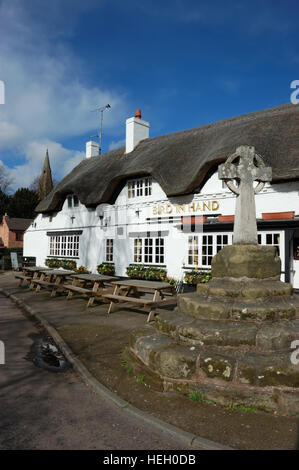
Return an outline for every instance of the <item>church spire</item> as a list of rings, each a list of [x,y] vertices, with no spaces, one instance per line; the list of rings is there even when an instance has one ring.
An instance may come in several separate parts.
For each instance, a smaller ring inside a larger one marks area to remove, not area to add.
[[[52,175],[51,171],[49,158],[48,149],[47,149],[45,158],[42,172],[40,177],[39,182],[38,194],[41,200],[42,200],[52,191],[53,187]]]

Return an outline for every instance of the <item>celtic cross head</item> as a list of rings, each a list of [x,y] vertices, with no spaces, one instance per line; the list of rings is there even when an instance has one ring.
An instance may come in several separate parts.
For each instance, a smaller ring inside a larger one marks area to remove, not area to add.
[[[218,171],[218,175],[220,179],[224,180],[228,188],[235,194],[239,195],[242,187],[244,184],[248,185],[252,185],[254,181],[259,182],[253,190],[255,195],[263,189],[265,182],[270,182],[272,179],[272,170],[270,167],[266,167],[261,156],[255,152],[255,147],[251,146],[241,146],[236,149],[236,152],[228,157],[225,163],[219,166]]]
[[[266,167],[261,156],[255,152],[254,146],[241,146],[237,148],[235,153],[228,157],[225,163],[219,166],[218,171],[218,175],[220,179],[224,180],[229,189],[237,195],[236,202],[233,240],[233,244],[257,244],[257,231],[255,201],[255,195],[263,189],[265,182],[271,181],[272,177],[272,171],[271,167]],[[255,181],[257,181],[256,188],[252,187]]]

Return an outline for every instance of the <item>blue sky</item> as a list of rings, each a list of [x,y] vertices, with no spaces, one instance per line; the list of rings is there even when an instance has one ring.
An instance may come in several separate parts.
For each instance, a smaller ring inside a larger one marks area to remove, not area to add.
[[[4,166],[14,180],[12,189],[30,184],[40,172],[47,147],[55,177],[59,180],[83,159],[86,141],[97,132],[99,117],[92,109],[110,103],[112,109],[105,111],[104,120],[103,151],[124,145],[125,119],[134,115],[136,108],[142,109],[142,117],[150,122],[150,137],[194,127],[229,117],[290,102],[290,82],[299,78],[299,61],[298,2],[290,0],[260,1],[129,0],[125,2],[116,0],[50,0],[0,0],[0,78],[5,84],[5,104],[0,105],[0,164]]]

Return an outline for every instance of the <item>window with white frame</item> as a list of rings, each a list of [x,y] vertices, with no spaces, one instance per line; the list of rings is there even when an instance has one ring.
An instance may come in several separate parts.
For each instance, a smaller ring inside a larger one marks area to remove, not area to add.
[[[216,253],[218,253],[224,246],[228,245],[228,234],[218,234],[216,237],[216,245],[217,243],[216,249]]]
[[[258,235],[258,243],[262,245],[269,245],[276,246],[278,251],[278,255],[280,256],[280,238],[281,240],[280,232],[260,232]]]
[[[144,196],[150,196],[152,193],[152,179],[149,177],[146,178],[133,180],[132,180],[128,182],[128,198],[132,198]]]
[[[143,252],[144,258],[144,262],[147,263],[153,263],[153,243],[154,239],[152,238],[145,238],[144,241],[144,254]]]
[[[143,181],[141,178],[140,180],[136,180],[136,197],[143,196]]]
[[[79,205],[79,200],[77,196],[75,195],[70,195],[68,196],[67,197],[67,207],[69,208],[78,207]]]
[[[188,239],[188,264],[191,265],[198,265],[198,236],[189,236]]]
[[[152,195],[152,179],[150,178],[145,178],[144,181],[144,194],[145,196],[149,196]]]
[[[213,235],[203,235],[202,238],[202,265],[205,266],[210,266],[211,264],[212,259],[213,255]]]
[[[113,239],[106,239],[106,261],[108,262],[112,262],[113,260]]]
[[[135,196],[135,181],[129,181],[128,184],[128,198],[134,198]]]
[[[134,239],[134,262],[138,263],[140,262],[141,264],[142,260],[142,239]]]
[[[199,234],[195,236],[188,236],[188,265],[193,266],[198,266],[206,268],[210,267],[213,256],[221,250],[224,246],[232,243],[232,234],[224,234],[215,233],[211,234]]]
[[[211,266],[212,259],[224,246],[233,244],[233,233],[206,233],[204,234],[199,234],[195,236],[188,236],[188,262],[189,266],[198,266],[208,268]],[[284,243],[283,232],[277,232],[258,232],[258,243],[264,245],[269,245],[276,246],[282,261],[282,271],[284,268]]]
[[[164,262],[165,251],[164,240],[163,238],[141,238],[137,239],[134,239],[134,263],[159,264],[163,264]]]
[[[64,235],[60,236],[50,236],[49,245],[49,256],[70,257],[79,257],[79,235]]]
[[[155,241],[155,263],[158,264],[163,264],[164,262],[164,239],[162,238],[156,238]]]

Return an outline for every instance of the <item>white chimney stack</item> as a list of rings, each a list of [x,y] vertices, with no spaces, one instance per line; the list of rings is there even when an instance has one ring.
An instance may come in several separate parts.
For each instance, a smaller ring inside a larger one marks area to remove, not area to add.
[[[86,158],[94,157],[95,156],[99,156],[99,143],[98,143],[94,141],[89,141],[87,142],[86,143]]]
[[[126,153],[129,153],[133,151],[135,147],[140,141],[144,139],[149,138],[149,127],[150,127],[149,123],[141,119],[141,111],[137,109],[135,116],[126,120]]]

